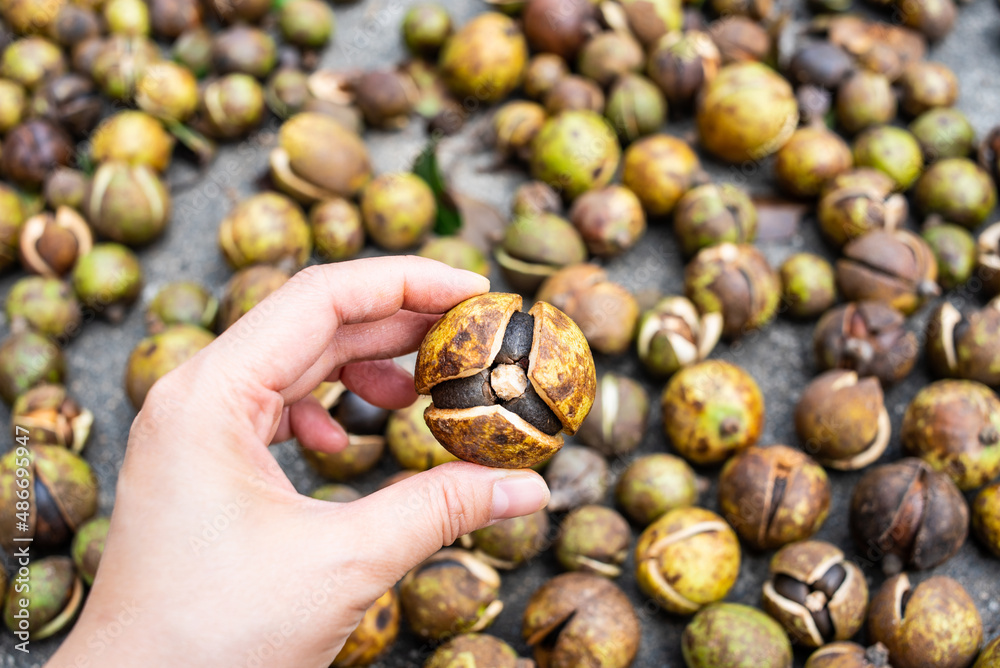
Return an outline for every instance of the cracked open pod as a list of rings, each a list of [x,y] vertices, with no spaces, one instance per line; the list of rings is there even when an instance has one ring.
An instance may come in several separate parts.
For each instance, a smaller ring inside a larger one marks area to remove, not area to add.
[[[444,315],[425,337],[417,356],[414,385],[419,394],[431,394],[433,401],[424,414],[430,430],[448,451],[466,461],[502,468],[527,468],[547,459],[563,446],[560,432],[575,433],[593,405],[596,388],[596,374],[593,358],[583,333],[570,318],[547,302],[538,302],[526,313],[522,311],[522,298],[517,294],[490,293],[466,300]]]
[[[635,549],[635,568],[636,580],[640,590],[669,612],[680,615],[692,615],[706,605],[724,599],[737,581],[741,560],[741,551],[736,533],[722,517],[706,509],[694,507],[676,509],[666,513],[646,528],[640,536]]]
[[[535,592],[527,603],[522,624],[522,635],[527,644],[533,648],[534,659],[539,668],[587,667],[624,668],[631,666],[638,651],[641,638],[640,622],[627,596],[614,584],[603,577],[586,573],[565,573],[552,578]]]
[[[457,634],[481,631],[491,625],[504,606],[499,597],[501,579],[497,571],[468,552],[458,549],[446,548],[433,555],[408,573],[400,582],[400,597],[403,611],[412,631],[418,636],[435,641],[445,639]]]

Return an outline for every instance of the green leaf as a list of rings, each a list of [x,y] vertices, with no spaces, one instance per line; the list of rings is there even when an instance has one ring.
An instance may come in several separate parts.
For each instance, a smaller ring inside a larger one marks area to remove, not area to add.
[[[438,165],[436,153],[436,142],[432,140],[416,160],[412,172],[425,181],[434,194],[437,206],[437,216],[434,229],[435,233],[441,236],[452,236],[458,233],[462,226],[462,217],[453,199],[449,193],[442,174]]]
[[[272,0],[271,5],[271,9],[275,11],[280,10],[290,1],[288,0]]]

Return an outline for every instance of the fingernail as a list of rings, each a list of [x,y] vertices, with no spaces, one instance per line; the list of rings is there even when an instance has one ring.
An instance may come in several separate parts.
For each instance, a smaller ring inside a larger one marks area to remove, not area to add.
[[[493,512],[492,516],[494,520],[505,519],[527,515],[537,511],[546,505],[549,499],[549,490],[538,476],[522,474],[509,476],[502,479],[495,483],[493,490]]]
[[[466,280],[477,292],[482,293],[490,292],[490,283],[489,279],[477,273],[466,270],[460,270],[463,276],[463,280]]]

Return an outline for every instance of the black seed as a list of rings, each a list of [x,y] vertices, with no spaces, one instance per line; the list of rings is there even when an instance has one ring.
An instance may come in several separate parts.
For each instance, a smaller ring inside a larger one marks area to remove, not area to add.
[[[390,411],[373,405],[352,392],[344,392],[339,401],[330,411],[331,416],[340,423],[349,434],[360,435],[380,435],[384,430]]]
[[[36,535],[45,535],[48,543],[52,545],[63,543],[70,539],[71,529],[67,524],[60,510],[58,505],[45,484],[38,480],[34,488],[36,511]]]
[[[826,608],[815,612],[811,612],[811,615],[823,639],[827,641],[831,640],[834,634],[834,628],[828,610]]]
[[[384,608],[378,612],[376,619],[376,628],[379,630],[384,630],[388,624],[392,616],[392,612],[391,608]]]
[[[847,576],[847,572],[845,568],[839,564],[835,564],[829,568],[823,576],[812,585],[812,589],[820,591],[826,595],[829,600],[833,596],[843,583]]]
[[[902,595],[900,608],[902,617],[905,617],[906,609],[912,595],[912,589],[907,589]]]
[[[773,584],[774,588],[777,593],[785,598],[800,604],[804,604],[809,593],[809,586],[789,576],[782,574],[778,574],[774,576]]]
[[[562,425],[558,418],[537,393],[530,383],[522,395],[503,404],[504,408],[516,414],[544,433],[550,435],[555,435],[562,429]]]
[[[953,332],[953,340],[956,341],[962,338],[968,330],[970,326],[970,322],[963,312],[959,322],[955,326]]]
[[[554,649],[560,635],[576,614],[575,610],[564,620],[558,624],[537,643],[541,648],[552,651]]]
[[[767,521],[767,528],[772,525],[777,512],[781,506],[787,483],[787,478],[782,474],[775,478],[768,518]]]
[[[431,393],[434,405],[439,408],[448,409],[459,409],[493,405],[497,402],[489,382],[490,370],[486,369],[473,376],[446,381],[433,387]]]
[[[522,312],[514,312],[505,331],[501,348],[494,360],[493,364],[512,364],[527,359],[530,354],[533,336],[534,319],[532,315]]]
[[[755,311],[755,283],[751,276],[744,268],[741,267],[737,270],[742,277],[746,284],[748,297],[747,300],[751,313]]]

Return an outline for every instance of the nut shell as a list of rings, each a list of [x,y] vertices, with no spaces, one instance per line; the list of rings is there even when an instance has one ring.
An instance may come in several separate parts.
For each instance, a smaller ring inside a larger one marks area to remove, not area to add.
[[[828,515],[831,496],[830,482],[823,468],[802,452],[783,445],[776,445],[765,448],[752,447],[730,459],[723,468],[719,480],[719,504],[721,513],[749,547],[759,550],[773,549],[810,536],[820,528]]]
[[[389,417],[385,431],[386,441],[391,452],[402,468],[409,470],[426,470],[443,463],[454,460],[455,456],[444,449],[438,442],[424,420],[424,413],[431,402],[430,397],[421,397],[409,407],[397,410]]]
[[[526,668],[512,647],[502,640],[491,635],[470,633],[457,636],[439,647],[424,664],[423,668]]]
[[[527,468],[549,458],[562,447],[562,438],[546,435],[520,417],[498,406],[480,407],[458,410],[437,408],[432,405],[425,411],[425,419],[434,436],[444,445],[447,450],[461,459],[488,466],[504,468]]]
[[[979,540],[995,555],[1000,557],[1000,481],[982,489],[976,497],[972,505],[972,529]]]
[[[804,391],[796,408],[795,417],[796,430],[804,450],[826,466],[842,470],[852,470],[865,467],[879,458],[888,446],[891,427],[882,389],[877,379],[872,377],[860,379],[855,371],[836,369],[825,372],[812,381]]]
[[[846,640],[856,634],[864,624],[868,601],[868,588],[862,571],[853,563],[846,560],[841,550],[832,544],[819,541],[804,541],[788,545],[775,554],[771,562],[771,579],[765,582],[763,590],[763,608],[785,627],[792,639],[812,647],[818,647],[830,640]],[[781,576],[807,586],[810,590],[803,601],[791,600],[778,591]],[[817,624],[812,613],[825,614],[830,627],[824,635]],[[831,583],[823,582],[835,566],[844,576],[837,584],[836,575]]]
[[[958,551],[967,538],[969,519],[967,505],[958,488],[945,474],[936,472],[920,459],[907,458],[871,469],[858,483],[852,497],[850,515],[851,530],[859,549],[871,558],[882,558],[883,571],[892,574],[907,566],[919,570],[932,568],[946,561]]]
[[[496,569],[513,569],[539,555],[551,542],[549,535],[550,527],[548,512],[544,508],[530,515],[502,520],[469,534],[476,556]]]
[[[963,157],[940,159],[928,167],[914,185],[914,198],[918,209],[925,215],[937,215],[949,222],[961,225],[971,230],[975,229],[986,220],[995,207],[997,200],[996,186],[988,172],[971,160]]]
[[[14,438],[25,434],[32,445],[58,445],[78,454],[82,451],[89,436],[93,420],[92,412],[79,406],[67,393],[66,389],[63,385],[41,384],[20,395],[11,408],[11,431]]]
[[[92,586],[104,549],[110,526],[110,517],[94,517],[80,527],[71,544],[70,553],[78,571],[84,581],[88,586]]]
[[[1000,301],[995,300],[984,308],[962,313],[949,302],[943,302],[933,313],[927,324],[927,354],[932,372],[938,376],[977,381],[990,386],[1000,385],[1000,348],[997,340],[993,335],[1000,327]]]
[[[938,268],[938,282],[944,290],[950,290],[966,283],[971,277],[975,269],[977,252],[975,239],[967,229],[952,224],[926,224],[922,232],[922,237],[934,254]]]
[[[888,648],[892,665],[897,668],[916,668],[931,665],[942,668],[964,668],[970,665],[978,652],[983,634],[981,618],[972,599],[960,583],[946,576],[931,577],[913,588],[906,573],[901,573],[886,581],[872,600],[869,615],[869,639],[882,643]]]
[[[22,331],[26,329],[33,329],[62,343],[68,342],[72,337],[79,333],[82,322],[82,310],[69,284],[59,279],[39,276],[27,276],[14,283],[8,292],[5,307],[8,322],[12,331]]]
[[[639,457],[621,474],[616,489],[616,503],[636,525],[645,527],[671,510],[693,505],[698,499],[698,481],[692,468],[681,458],[666,453],[656,453]]]
[[[332,664],[331,668],[358,668],[369,665],[386,652],[395,641],[399,631],[401,617],[399,598],[394,589],[389,589],[386,593],[379,597],[365,613],[361,621],[348,638]]]
[[[923,388],[908,406],[902,423],[901,438],[905,452],[910,455],[920,457],[936,470],[945,472],[964,491],[980,488],[1000,474],[1000,399],[986,386],[976,382],[959,380],[942,380]]]
[[[528,603],[523,617],[522,634],[528,645],[533,646],[539,668],[556,668],[574,666],[599,666],[603,668],[626,668],[631,665],[638,650],[640,638],[640,624],[631,603],[620,589],[607,579],[595,575],[580,573],[567,573],[552,578],[534,593]]]
[[[874,301],[851,302],[828,311],[817,323],[813,337],[814,351],[819,367],[823,369],[839,368],[855,370],[859,376],[876,376],[884,385],[897,382],[908,375],[914,367],[919,348],[916,336],[904,329],[905,318],[900,312],[881,302]]]
[[[225,287],[223,297],[220,302],[217,328],[220,333],[233,325],[246,313],[289,280],[290,276],[286,270],[268,265],[254,265],[236,272]]]
[[[272,175],[278,186],[300,201],[311,202],[335,196],[349,198],[358,193],[371,177],[371,166],[367,149],[360,138],[333,118],[316,112],[306,112],[295,115],[282,125],[279,134],[279,147],[272,152],[270,160]]]
[[[164,331],[141,340],[132,351],[127,364],[125,380],[126,391],[133,406],[137,411],[141,408],[148,393],[156,381],[188,360],[214,340],[214,334],[199,327],[185,324],[169,326]]]
[[[874,230],[848,243],[843,249],[843,256],[836,264],[837,284],[846,298],[854,301],[869,300],[883,301],[906,314],[912,313],[928,298],[941,294],[937,283],[937,262],[931,249],[921,237],[906,230],[899,229],[894,231]]]
[[[1000,663],[1000,636],[998,636],[984,646],[973,668],[990,668]]]
[[[757,238],[757,210],[746,191],[730,184],[705,184],[691,189],[684,194],[677,203],[674,213],[674,230],[685,254],[692,255],[703,248],[726,242],[737,244],[751,243]]]
[[[722,333],[723,319],[720,313],[700,314],[694,304],[684,297],[668,296],[659,301],[640,318],[637,336],[637,350],[639,358],[646,370],[655,375],[668,376],[680,369],[704,360],[716,346]]]
[[[868,169],[845,173],[841,179],[835,178],[829,182],[820,199],[817,212],[821,229],[828,240],[838,247],[857,237],[876,229],[891,231],[904,224],[908,213],[908,203],[901,194],[891,194],[892,182],[881,173]],[[850,179],[858,181],[840,185]]]
[[[541,286],[536,296],[538,300],[549,303],[562,311],[576,323],[593,349],[598,352],[610,355],[621,354],[628,350],[632,341],[639,315],[638,303],[629,291],[619,284],[609,280],[605,270],[592,264],[579,264],[562,268],[546,280]]]
[[[400,598],[404,612],[412,630],[421,637],[438,640],[456,633],[481,631],[490,624],[504,606],[498,597],[501,580],[499,575],[494,569],[463,550],[449,548],[440,551],[410,571],[400,582]]]
[[[382,174],[367,184],[361,194],[360,209],[366,233],[377,245],[389,250],[401,250],[418,245],[432,230],[437,213],[437,209],[433,193],[428,185],[418,176],[408,173]]]
[[[747,160],[759,160],[775,152],[782,147],[796,129],[799,120],[797,103],[791,87],[787,81],[765,65],[755,62],[741,62],[724,66],[715,78],[705,87],[699,100],[696,121],[703,146],[724,161],[734,163]]]
[[[545,481],[552,493],[547,507],[550,512],[558,513],[574,509],[589,504],[599,504],[605,498],[610,478],[609,466],[603,457],[594,449],[570,444],[554,455],[546,466],[544,475]]]
[[[837,301],[837,291],[833,267],[823,258],[811,253],[797,253],[788,257],[778,270],[782,286],[782,302],[788,316],[799,318],[810,318],[819,316],[830,308]]]
[[[655,134],[632,143],[625,152],[623,160],[622,183],[637,196],[646,212],[651,216],[664,216],[671,213],[684,193],[693,186],[701,168],[698,156],[685,141],[669,135]]]
[[[459,98],[471,97],[486,103],[495,102],[505,98],[522,80],[528,56],[528,50],[524,35],[512,19],[501,14],[490,12],[478,16],[467,23],[446,41],[441,51],[439,65],[442,77],[451,91]]]
[[[775,162],[775,178],[780,188],[790,195],[797,197],[813,197],[819,194],[823,186],[828,180],[849,169],[853,163],[853,156],[846,142],[836,134],[824,127],[803,127],[794,132],[787,143],[777,152]]]
[[[806,662],[805,668],[892,668],[888,662],[888,651],[882,644],[878,643],[867,649],[857,643],[845,641],[839,641],[825,645],[813,653]]]
[[[4,613],[4,621],[9,629],[25,629],[15,616],[25,610],[28,612],[26,629],[31,641],[40,641],[66,629],[75,619],[83,603],[84,589],[70,558],[63,556],[51,556],[34,560],[25,568],[26,572],[22,577],[22,583],[29,580],[31,588],[11,582]],[[21,601],[27,602],[23,609]]]
[[[572,199],[593,188],[600,188],[608,184],[616,172],[621,155],[621,151],[616,134],[609,124],[601,115],[589,110],[568,110],[548,119],[542,126],[532,143],[531,173],[533,177],[561,191],[565,198]]]
[[[631,532],[627,521],[613,509],[596,505],[585,505],[575,509],[564,518],[559,536],[554,546],[557,559],[564,568],[571,571],[583,571],[614,578],[621,574],[621,566],[627,558],[631,541]]]
[[[14,537],[32,538],[34,547],[41,549],[56,548],[68,542],[74,532],[97,512],[98,496],[98,482],[95,473],[86,461],[62,446],[50,445],[35,445],[28,449],[28,466],[20,466],[24,458],[18,447],[8,451],[0,460],[0,545],[12,552],[19,544]],[[16,505],[20,500],[16,494],[23,489],[16,481],[26,473],[31,484],[26,530],[15,529],[22,519],[23,508],[19,510]]]
[[[778,273],[771,267],[762,253],[753,246],[746,244],[724,243],[702,249],[685,268],[685,295],[704,313],[721,313],[723,318],[723,335],[730,338],[736,338],[750,331],[761,328],[775,317],[780,302],[782,290]]]
[[[631,378],[607,372],[598,382],[592,409],[578,430],[577,437],[584,444],[594,448],[609,457],[627,455],[636,449],[646,433],[649,411],[649,397],[642,385]]]
[[[263,192],[241,201],[220,224],[218,234],[219,245],[229,265],[235,269],[242,269],[255,264],[270,264],[293,270],[300,268],[308,260],[312,247],[311,231],[300,207],[288,197],[274,192]]]
[[[13,404],[17,397],[33,387],[42,383],[61,383],[65,374],[65,360],[62,350],[48,338],[31,330],[11,334],[0,345],[0,397],[8,404]]]
[[[513,315],[522,305],[521,296],[512,294],[492,293],[469,299],[452,309],[431,328],[418,352],[415,375],[417,393],[430,394],[434,387],[446,381],[474,376],[489,369],[494,364],[504,342],[504,335]],[[593,360],[582,332],[568,316],[546,302],[537,302],[529,312],[533,319],[533,330],[526,374],[530,387],[558,419],[562,430],[574,434],[590,410],[596,390],[596,374]],[[492,466],[520,468],[545,460],[561,447],[562,437],[544,433],[525,419],[491,400],[487,404],[464,408],[440,408],[432,403],[425,413],[428,426],[445,448],[460,458]]]
[[[591,253],[598,256],[607,257],[618,255],[632,248],[644,235],[646,228],[646,218],[638,199],[629,189],[615,185],[611,185],[602,189],[589,191],[578,198],[569,212],[569,218],[580,233]]]
[[[20,233],[20,238],[14,240],[19,249],[21,264],[27,271],[49,277],[61,277],[70,272],[79,258],[89,252],[93,245],[93,233],[82,216],[77,211],[66,206],[58,206],[54,216],[47,212],[33,216],[25,221]]]
[[[710,511],[700,508],[690,507],[670,511],[651,524],[639,537],[635,550],[636,578],[642,591],[675,614],[693,614],[705,605],[723,599],[737,580],[740,564],[740,547],[736,534],[721,517]]]
[[[762,612],[748,606],[729,603],[717,603],[706,608],[696,616],[684,631],[681,642],[685,662],[688,668],[748,668],[754,666],[773,668],[792,668],[792,648],[780,625]]]
[[[416,391],[420,394],[429,394],[433,386],[448,380],[474,375],[490,366],[500,349],[504,332],[513,313],[522,309],[523,299],[517,294],[491,293],[464,301],[445,314],[426,335],[418,353],[414,375]],[[456,330],[462,332],[461,341],[456,341]]]
[[[361,436],[348,434],[348,444],[344,449],[334,453],[328,453],[301,448],[300,451],[304,460],[324,478],[340,482],[349,481],[373,469],[378,463],[384,451],[385,441],[383,437],[375,435]]]
[[[898,191],[905,191],[920,176],[923,166],[923,157],[920,146],[914,136],[904,129],[888,125],[878,125],[867,129],[856,138],[852,147],[855,164],[860,167],[870,167],[881,170],[892,178]]]
[[[759,439],[764,423],[764,399],[757,384],[749,374],[737,366],[718,360],[709,360],[681,370],[669,382],[663,393],[661,401],[663,409],[665,432],[676,450],[687,460],[698,465],[720,463],[734,453],[753,445]]]

